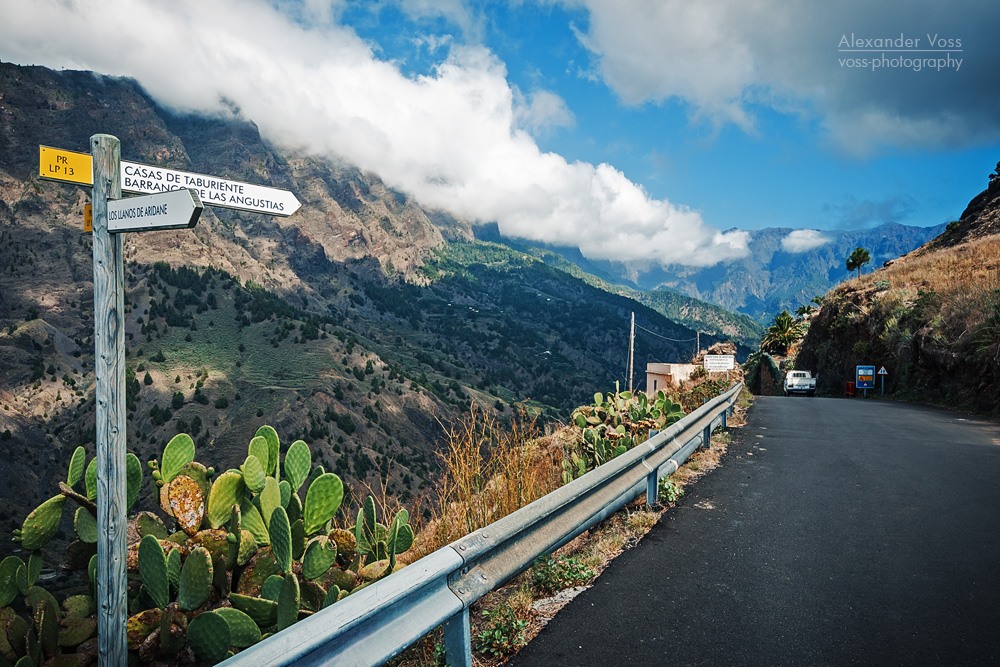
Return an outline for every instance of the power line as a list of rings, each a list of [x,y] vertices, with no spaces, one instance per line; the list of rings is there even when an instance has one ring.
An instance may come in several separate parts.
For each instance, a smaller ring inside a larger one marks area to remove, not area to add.
[[[635,327],[644,331],[659,338],[669,341],[674,342],[686,342],[695,341],[697,338],[683,339],[674,339],[663,336],[655,332],[636,324]]]

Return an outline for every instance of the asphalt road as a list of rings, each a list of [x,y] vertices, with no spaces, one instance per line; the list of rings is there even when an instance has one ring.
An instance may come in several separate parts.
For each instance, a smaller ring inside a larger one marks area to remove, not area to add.
[[[738,430],[722,467],[703,477],[634,549],[622,555],[585,591],[559,613],[509,665],[756,665],[1000,665],[1000,425],[967,415],[897,403],[841,399],[765,397],[757,400],[746,426]]]

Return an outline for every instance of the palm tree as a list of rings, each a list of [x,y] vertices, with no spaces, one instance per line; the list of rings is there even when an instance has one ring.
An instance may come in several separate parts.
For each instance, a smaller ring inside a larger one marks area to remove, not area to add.
[[[766,352],[782,355],[786,355],[788,350],[803,334],[803,323],[790,315],[786,309],[773,318],[771,326],[766,330],[761,342],[761,349]]]
[[[846,267],[848,271],[857,269],[859,279],[861,274],[861,267],[869,263],[871,258],[867,250],[860,247],[857,247],[846,260]]]

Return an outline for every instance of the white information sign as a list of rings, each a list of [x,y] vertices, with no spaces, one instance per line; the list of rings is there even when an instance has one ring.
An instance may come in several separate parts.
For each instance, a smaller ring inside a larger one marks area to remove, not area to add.
[[[704,369],[709,372],[720,371],[726,371],[733,370],[735,366],[735,355],[706,355],[704,358]]]
[[[199,174],[130,162],[121,161],[122,192],[148,194],[183,189],[196,189],[204,205],[262,213],[279,216],[289,216],[299,208],[300,204],[294,194],[286,190],[235,181]]]
[[[203,205],[196,190],[180,189],[158,194],[108,201],[108,231],[113,233],[187,228],[194,227],[203,209]]]

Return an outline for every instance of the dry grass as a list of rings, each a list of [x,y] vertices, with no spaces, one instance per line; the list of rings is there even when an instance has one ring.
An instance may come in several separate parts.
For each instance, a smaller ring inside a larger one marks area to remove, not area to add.
[[[416,557],[420,557],[502,518],[557,488],[561,484],[560,471],[561,449],[551,446],[551,438],[541,438],[535,421],[520,415],[509,425],[499,421],[496,417],[473,406],[469,414],[446,429],[446,449],[441,455],[442,469],[435,496],[430,502],[431,518],[421,527],[414,550]]]

